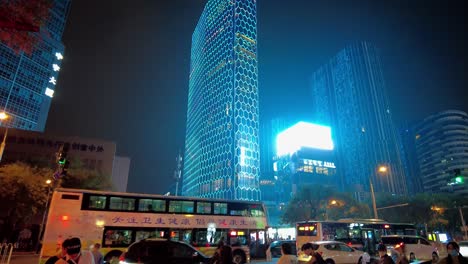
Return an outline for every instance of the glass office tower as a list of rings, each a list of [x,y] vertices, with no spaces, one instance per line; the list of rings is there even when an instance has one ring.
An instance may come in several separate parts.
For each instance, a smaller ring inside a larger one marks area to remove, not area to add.
[[[12,49],[1,43],[0,44],[0,112],[5,112],[10,117],[1,123],[2,126],[11,127],[42,132],[44,130],[49,110],[59,73],[64,51],[64,46],[61,40],[70,6],[70,0],[54,0],[52,5],[47,22],[41,27],[39,32],[33,33],[41,40],[37,44],[30,55],[22,53],[17,54]]]
[[[335,150],[337,154],[337,172],[340,176],[342,188],[356,191],[359,196],[361,192],[369,192],[369,180],[372,180],[376,192],[388,192],[396,194],[407,194],[407,189],[404,172],[399,151],[399,138],[393,122],[386,90],[379,53],[376,47],[367,42],[359,42],[345,48],[332,58],[330,62],[323,66],[314,73],[312,79],[312,90],[313,104],[319,121],[331,125],[334,129]],[[383,166],[385,167],[385,171],[378,169]]]
[[[244,200],[260,200],[259,179],[259,109],[257,56],[256,7],[256,0],[209,0],[206,5],[192,36],[191,65],[190,69],[186,135],[182,195],[202,197]]]

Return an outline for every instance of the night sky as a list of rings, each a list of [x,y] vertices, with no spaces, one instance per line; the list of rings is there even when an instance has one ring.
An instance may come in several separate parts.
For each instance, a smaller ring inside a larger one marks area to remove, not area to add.
[[[191,37],[206,0],[73,0],[63,40],[66,50],[46,128],[47,133],[100,139],[117,142],[117,155],[131,157],[128,192],[166,193],[172,183],[176,154],[184,149]],[[257,0],[258,46],[260,109],[262,122],[274,116],[307,116],[312,114],[309,100],[309,79],[312,73],[349,43],[360,40],[370,41],[380,48],[391,107],[397,125],[419,120],[437,111],[448,109],[468,110],[466,9],[462,1],[422,1],[394,0],[390,1],[274,0]]]

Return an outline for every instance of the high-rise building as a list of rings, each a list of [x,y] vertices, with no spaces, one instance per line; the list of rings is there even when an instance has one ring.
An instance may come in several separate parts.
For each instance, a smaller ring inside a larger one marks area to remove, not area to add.
[[[244,200],[260,200],[259,179],[260,169],[259,158],[259,109],[257,55],[256,0],[209,0],[206,5],[192,36],[191,64],[190,68],[186,136],[182,188],[182,194],[188,196]]]
[[[318,121],[328,124],[334,129],[335,150],[337,154],[337,172],[341,177],[342,189],[350,189],[358,192],[369,192],[369,180],[372,180],[376,192],[388,192],[398,194],[405,194],[407,190],[404,173],[399,152],[397,133],[393,122],[386,91],[379,52],[375,46],[365,42],[360,42],[349,46],[342,50],[328,63],[314,73],[311,81],[313,102]],[[380,166],[385,166],[386,170],[378,170]]]
[[[401,140],[400,151],[402,159],[403,166],[405,171],[408,194],[412,195],[423,192],[422,184],[420,174],[415,142],[415,132],[413,126],[406,125],[403,129],[400,129],[400,134]]]
[[[437,113],[426,118],[417,125],[415,131],[416,149],[423,188],[424,192],[454,192],[468,197],[468,113],[456,110],[448,110]]]
[[[64,46],[61,40],[70,6],[70,0],[54,0],[46,24],[41,27],[39,32],[33,33],[40,40],[34,48],[30,55],[21,52],[19,54],[4,44],[0,43],[0,111],[4,112],[11,117],[0,123],[2,126],[18,128],[27,130],[40,131],[44,130],[51,102],[58,76],[64,52]]]

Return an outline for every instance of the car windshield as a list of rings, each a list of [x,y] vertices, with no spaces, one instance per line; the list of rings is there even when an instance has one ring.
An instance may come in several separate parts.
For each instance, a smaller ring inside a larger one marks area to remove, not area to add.
[[[400,243],[403,242],[402,238],[398,237],[382,237],[382,242],[386,245],[395,245]]]

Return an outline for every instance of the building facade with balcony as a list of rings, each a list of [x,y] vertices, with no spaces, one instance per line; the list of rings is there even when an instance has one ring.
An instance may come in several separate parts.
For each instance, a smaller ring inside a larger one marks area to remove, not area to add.
[[[256,0],[239,1],[219,0],[208,0],[192,36],[191,64],[190,68],[185,149],[182,182],[182,195],[189,196],[242,200],[261,200],[259,185],[260,165],[259,130],[259,96],[258,92]]]
[[[415,135],[416,149],[419,166],[422,185],[424,192],[453,192],[468,197],[468,113],[456,110],[447,110],[429,116],[419,123],[415,129]]]

